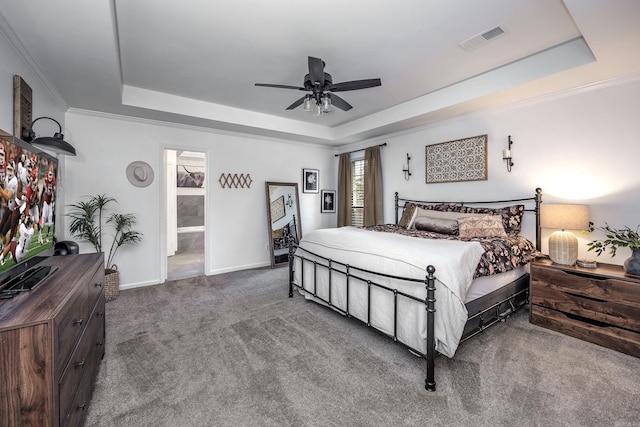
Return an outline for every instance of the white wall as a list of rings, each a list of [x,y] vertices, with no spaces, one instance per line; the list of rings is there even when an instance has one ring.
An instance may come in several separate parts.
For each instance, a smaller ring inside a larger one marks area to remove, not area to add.
[[[207,190],[207,275],[260,266],[270,265],[267,243],[267,211],[265,181],[301,183],[302,168],[312,168],[320,170],[320,189],[335,189],[336,174],[333,149],[298,144],[154,122],[133,120],[115,116],[100,115],[70,110],[66,117],[66,130],[70,140],[74,141],[79,156],[67,159],[65,170],[66,179],[65,204],[73,203],[82,196],[107,193],[119,201],[118,212],[136,213],[139,219],[138,230],[144,234],[142,243],[135,247],[123,247],[115,260],[121,273],[121,288],[160,283],[166,235],[165,229],[163,152],[165,148],[204,151],[207,156],[206,186]],[[320,214],[320,195],[300,192],[301,221],[303,234],[314,229],[336,226],[336,214]],[[143,188],[135,187],[128,182],[125,172],[128,164],[136,160],[148,162],[153,168],[156,177],[150,186]],[[250,188],[222,188],[218,181],[222,173],[250,174],[253,181]],[[89,251],[88,246],[81,244],[81,251]],[[64,223],[65,238],[70,236]]]
[[[64,129],[64,113],[67,107],[61,99],[41,81],[23,59],[15,50],[2,31],[0,31],[0,101],[0,129],[13,135],[13,75],[20,75],[32,89],[32,111],[34,119],[43,116],[51,117],[59,121]],[[51,135],[59,130],[56,124],[47,120],[40,120],[34,127],[36,134]]]
[[[389,143],[382,151],[385,201],[385,222],[394,222],[393,195],[397,190],[401,197],[434,200],[460,200],[533,196],[536,186],[543,189],[543,202],[557,203],[561,202],[587,204],[591,206],[591,220],[598,226],[607,222],[614,227],[629,226],[635,229],[640,223],[640,74],[617,81],[480,113],[476,113],[402,134],[361,142],[357,146],[365,146],[383,142]],[[425,184],[425,146],[432,144],[488,133],[488,180],[456,183]],[[595,253],[587,252],[586,242],[604,237],[601,233],[584,234],[577,232],[581,258],[595,258]],[[514,165],[510,174],[506,169],[506,163],[502,158],[502,150],[506,148],[509,134],[514,142],[512,149]],[[609,255],[602,255],[596,260],[620,265],[632,253],[624,248],[613,260]],[[411,156],[412,177],[406,182],[402,170],[408,152]],[[543,251],[547,253],[547,236],[552,231],[543,230]],[[533,232],[532,221],[527,228]]]

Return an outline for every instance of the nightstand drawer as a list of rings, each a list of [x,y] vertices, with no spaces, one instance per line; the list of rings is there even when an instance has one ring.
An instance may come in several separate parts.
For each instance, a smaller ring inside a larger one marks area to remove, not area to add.
[[[536,305],[531,305],[531,323],[569,335],[582,340],[590,342],[640,358],[640,333],[599,322],[592,319],[561,312]]]
[[[640,308],[630,304],[626,301],[620,302],[594,297],[592,292],[584,292],[580,289],[569,288],[560,282],[556,285],[546,283],[541,287],[541,283],[537,283],[538,277],[534,277],[531,281],[531,289],[530,300],[532,304],[545,307],[594,320],[598,322],[602,322],[622,328],[640,332]],[[607,299],[611,296],[603,296]]]
[[[640,285],[637,283],[604,276],[565,269],[542,267],[533,264],[532,269],[536,274],[532,274],[531,289],[533,293],[547,286],[553,286],[561,290],[586,297],[604,301],[614,302],[636,308],[637,315],[640,315]]]
[[[536,260],[531,264],[530,277],[530,319],[531,323],[640,358],[640,281],[625,275],[621,266],[602,264],[592,269],[554,264],[548,260]]]

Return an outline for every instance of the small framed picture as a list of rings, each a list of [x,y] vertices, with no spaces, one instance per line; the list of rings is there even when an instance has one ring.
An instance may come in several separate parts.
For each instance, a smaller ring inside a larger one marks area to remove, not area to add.
[[[316,169],[308,169],[304,168],[303,171],[303,193],[319,193],[319,171]]]
[[[321,190],[321,213],[336,213],[336,208],[335,204],[336,200],[336,190]]]

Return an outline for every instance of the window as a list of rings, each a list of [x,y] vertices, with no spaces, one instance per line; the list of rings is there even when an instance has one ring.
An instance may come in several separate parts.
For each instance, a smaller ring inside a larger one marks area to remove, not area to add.
[[[365,160],[363,159],[352,161],[352,225],[357,226],[363,226],[364,204],[364,170]]]

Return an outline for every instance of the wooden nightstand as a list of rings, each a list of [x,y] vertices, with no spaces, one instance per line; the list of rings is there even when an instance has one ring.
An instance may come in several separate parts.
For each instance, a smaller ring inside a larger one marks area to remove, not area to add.
[[[548,260],[540,259],[531,263],[530,280],[530,322],[534,324],[640,358],[640,279],[625,276],[621,266],[599,263],[597,268],[585,268],[555,264]]]

